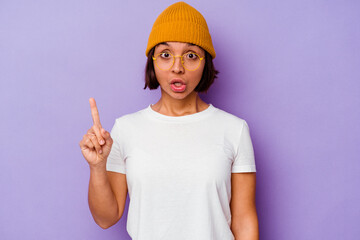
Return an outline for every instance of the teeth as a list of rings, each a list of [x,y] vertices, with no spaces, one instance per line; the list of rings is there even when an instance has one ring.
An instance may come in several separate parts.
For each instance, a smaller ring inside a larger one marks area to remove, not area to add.
[[[183,83],[177,82],[175,83],[174,84],[174,85],[179,86],[183,85],[181,84]]]

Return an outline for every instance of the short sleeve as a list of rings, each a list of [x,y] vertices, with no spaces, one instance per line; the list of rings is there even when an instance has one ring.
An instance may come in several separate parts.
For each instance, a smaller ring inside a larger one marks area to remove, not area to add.
[[[119,172],[120,173],[126,174],[126,167],[121,145],[121,140],[120,142],[121,137],[120,128],[118,120],[116,120],[110,133],[111,136],[113,140],[113,144],[109,155],[107,159],[106,168],[107,171]]]
[[[243,119],[243,124],[239,140],[236,146],[236,152],[234,161],[232,165],[232,173],[243,172],[256,172],[255,160],[253,147],[250,134],[249,127],[246,121],[244,120]]]

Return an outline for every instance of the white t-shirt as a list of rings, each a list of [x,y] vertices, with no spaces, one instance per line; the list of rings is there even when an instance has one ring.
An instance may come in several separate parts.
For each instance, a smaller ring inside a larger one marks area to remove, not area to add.
[[[161,114],[152,109],[151,105],[137,112],[124,115],[116,119],[110,134],[114,141],[106,166],[106,170],[126,174],[129,195],[130,199],[127,220],[127,230],[132,240],[233,240],[234,236],[230,230],[231,218],[230,204],[231,194],[231,173],[242,172],[256,172],[253,147],[250,136],[248,125],[245,120],[224,111],[209,104],[208,108],[200,112],[188,115],[175,117]]]

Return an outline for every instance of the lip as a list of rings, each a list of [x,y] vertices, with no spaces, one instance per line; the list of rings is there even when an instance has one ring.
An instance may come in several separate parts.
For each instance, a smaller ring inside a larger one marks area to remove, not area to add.
[[[181,79],[179,79],[175,78],[177,79],[172,79],[170,83],[171,84],[176,83],[174,82],[179,82],[185,85],[187,84]]]

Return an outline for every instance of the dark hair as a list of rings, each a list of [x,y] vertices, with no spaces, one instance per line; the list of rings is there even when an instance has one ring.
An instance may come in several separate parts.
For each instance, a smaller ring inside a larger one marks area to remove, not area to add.
[[[194,91],[199,92],[204,92],[206,93],[207,91],[213,83],[215,78],[217,78],[217,74],[220,72],[215,69],[212,59],[212,56],[205,50],[204,49],[205,55],[205,64],[200,82],[199,83],[194,90]],[[149,52],[147,61],[145,69],[145,84],[144,88],[145,90],[147,86],[150,90],[156,89],[160,86],[156,78],[155,72],[154,69],[154,65],[152,57],[155,50],[154,46]]]

